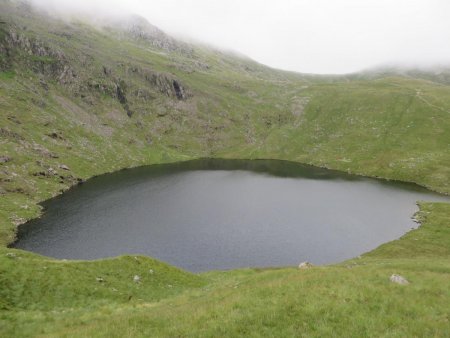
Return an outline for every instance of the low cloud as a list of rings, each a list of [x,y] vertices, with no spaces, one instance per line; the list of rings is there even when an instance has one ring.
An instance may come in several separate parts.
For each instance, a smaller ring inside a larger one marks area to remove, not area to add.
[[[67,18],[82,15],[95,20],[107,17],[135,13],[147,18],[151,23],[176,36],[198,40],[224,48],[236,50],[270,66],[310,73],[347,73],[387,63],[394,64],[428,67],[435,64],[450,64],[450,21],[448,17],[450,2],[443,0],[289,0],[221,0],[79,0],[75,1],[33,0],[35,5]]]

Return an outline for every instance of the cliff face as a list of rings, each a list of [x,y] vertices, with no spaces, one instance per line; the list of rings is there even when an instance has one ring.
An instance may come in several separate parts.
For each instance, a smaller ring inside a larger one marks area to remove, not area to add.
[[[15,68],[22,67],[31,71],[41,78],[41,82],[52,81],[67,87],[72,94],[81,96],[86,95],[93,90],[118,100],[130,117],[133,113],[130,109],[128,103],[130,93],[127,93],[127,79],[123,79],[109,65],[102,65],[94,70],[97,75],[94,80],[86,71],[76,72],[77,60],[67,58],[65,52],[57,46],[49,44],[33,33],[3,21],[0,33],[0,51],[2,55],[0,66],[4,72]],[[147,88],[159,92],[170,98],[185,100],[192,95],[176,76],[167,72],[160,72],[147,68],[143,68],[136,64],[127,65],[125,73],[138,77],[145,82],[145,88],[136,88],[136,93],[145,93]],[[176,42],[154,27],[150,25],[144,29],[141,24],[122,27],[125,33],[129,34],[133,37],[138,37],[151,45],[161,49],[180,52],[182,44]],[[83,55],[84,59],[93,58],[89,55]],[[82,66],[90,66],[85,60]],[[73,36],[73,34],[67,33],[62,36]]]
[[[131,38],[139,42],[145,42],[158,49],[168,52],[175,52],[189,56],[194,53],[194,48],[188,44],[177,40],[168,35],[158,28],[150,23],[145,19],[137,15],[132,15],[130,16],[104,23],[104,26],[112,31],[116,31],[122,36]]]

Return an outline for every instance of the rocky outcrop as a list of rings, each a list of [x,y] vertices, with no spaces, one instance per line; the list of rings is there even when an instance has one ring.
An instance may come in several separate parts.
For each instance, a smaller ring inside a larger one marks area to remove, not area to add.
[[[392,274],[390,278],[390,281],[397,284],[404,285],[408,285],[409,283],[409,281],[407,279],[400,275],[396,274]]]
[[[11,157],[7,156],[0,156],[0,164],[6,163],[11,161]]]
[[[10,25],[1,25],[0,30],[0,49],[2,57],[0,57],[0,67],[4,68],[15,63],[31,69],[39,75],[41,88],[49,92],[49,83],[55,81],[69,89],[74,96],[81,97],[87,104],[95,104],[95,92],[105,94],[118,100],[129,117],[133,116],[134,99],[147,102],[155,98],[155,92],[159,92],[170,98],[178,100],[186,100],[192,95],[177,77],[169,73],[160,73],[131,64],[126,66],[122,64],[116,74],[112,65],[102,65],[99,73],[85,72],[80,71],[79,76],[71,65],[71,61],[63,51],[49,43],[44,43],[30,31]],[[157,44],[157,48],[169,49],[178,48],[177,42],[168,37],[161,31],[147,23],[137,21],[127,27],[137,38],[148,39]],[[129,89],[127,85],[118,75],[122,76],[139,77],[144,81],[136,87],[137,82],[130,81],[131,85]],[[83,55],[87,62],[85,68],[89,68],[93,65],[89,61],[89,55]],[[88,78],[82,74],[96,75]]]
[[[169,73],[157,72],[148,68],[142,68],[136,65],[130,64],[127,65],[119,64],[120,71],[125,73],[129,77],[138,77],[144,80],[146,84],[169,97],[178,99],[179,100],[185,100],[192,96],[192,94],[180,80],[174,75]],[[141,98],[150,98],[151,96],[147,90],[142,87],[135,91]],[[107,72],[109,77],[113,77],[111,71],[105,71],[106,67],[104,66],[102,71],[106,74]]]
[[[132,108],[136,100],[148,102],[158,97],[155,92],[159,92],[170,98],[181,100],[186,100],[193,95],[190,92],[181,82],[178,78],[171,74],[167,73],[161,73],[148,69],[144,69],[138,66],[131,64],[127,65],[119,64],[116,72],[109,66],[103,65],[100,71],[101,76],[87,80],[87,87],[91,90],[107,95],[118,100],[130,118],[135,112]],[[126,81],[116,76],[121,73],[130,78],[131,80]],[[137,77],[144,82],[139,84],[139,81],[133,81],[132,79]]]
[[[60,84],[68,84],[73,82],[76,77],[75,71],[71,68],[64,52],[58,49],[49,46],[38,39],[19,32],[13,27],[1,27],[0,51],[3,56],[2,67],[4,68],[11,64],[12,59],[23,59],[34,72],[57,79]]]
[[[103,74],[109,74],[107,78],[102,78],[90,79],[86,81],[88,89],[92,91],[98,92],[102,94],[107,95],[117,100],[122,106],[127,113],[130,118],[133,114],[129,106],[127,94],[128,88],[127,83],[123,80],[119,78],[112,76],[112,72],[108,67],[103,66],[102,70]]]
[[[191,74],[197,71],[203,72],[207,71],[211,68],[209,64],[207,63],[195,60],[190,60],[190,62],[181,62],[178,60],[173,60],[173,63],[169,66],[171,67],[188,74]]]
[[[77,77],[77,76],[74,70],[68,65],[64,65],[62,72],[59,75],[58,79],[59,83],[65,85],[74,83],[74,82]]]
[[[119,82],[115,84],[116,88],[116,95],[118,100],[122,105],[126,105],[127,103],[127,99],[125,95],[125,86]]]
[[[11,28],[5,38],[6,43],[11,47],[15,47],[19,48],[30,55],[39,56],[43,57],[48,56],[54,57],[59,60],[64,60],[65,56],[63,52],[59,51],[55,51],[46,46],[38,40],[34,38],[28,38],[25,34],[21,33],[17,33],[14,29]]]
[[[158,73],[146,71],[144,74],[146,81],[153,86],[157,87],[159,91],[169,97],[173,97],[179,100],[185,100],[192,95],[190,94],[177,78],[171,75],[166,73]]]
[[[24,139],[24,137],[23,137],[19,134],[6,128],[0,128],[0,137],[11,140],[12,141],[23,141]]]
[[[116,96],[118,100],[126,112],[129,118],[130,117],[134,114],[133,113],[129,108],[128,101],[126,95],[126,85],[124,81],[121,80],[116,83],[115,84],[116,92]]]
[[[298,268],[301,270],[309,269],[313,267],[314,266],[310,263],[306,261],[307,262],[303,262],[299,264]]]
[[[144,18],[137,15],[132,15],[128,17],[106,25],[111,26],[115,28],[119,27],[120,30],[137,40],[141,40],[150,44],[154,47],[169,52],[178,52],[186,55],[190,55],[193,53],[193,49],[187,44],[177,41],[156,27],[152,25]]]
[[[7,35],[6,27],[6,23],[4,22],[0,22],[0,70],[5,70],[9,68],[11,66],[9,58],[9,50],[6,45],[5,40],[5,39]]]

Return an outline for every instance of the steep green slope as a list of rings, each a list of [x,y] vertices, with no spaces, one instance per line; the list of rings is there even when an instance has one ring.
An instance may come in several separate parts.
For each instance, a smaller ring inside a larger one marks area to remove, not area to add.
[[[174,40],[139,18],[104,23],[96,28],[87,23],[62,21],[34,10],[24,2],[0,0],[0,334],[7,336],[54,335],[124,336],[133,334],[147,336],[301,335],[318,336],[351,333],[356,336],[445,336],[449,334],[447,305],[450,299],[449,277],[450,211],[447,204],[428,204],[421,207],[426,226],[359,259],[331,267],[322,267],[300,272],[294,269],[250,270],[192,275],[145,257],[129,257],[93,262],[63,262],[5,247],[14,240],[17,225],[40,214],[39,203],[90,177],[127,167],[205,157],[248,158],[271,158],[303,162],[360,174],[414,182],[444,193],[450,193],[450,87],[442,76],[390,73],[333,77],[310,76],[274,70],[242,57],[200,46],[193,46]],[[405,274],[413,283],[404,287],[389,284],[388,278],[391,273]],[[134,274],[141,276],[138,283],[133,281]]]

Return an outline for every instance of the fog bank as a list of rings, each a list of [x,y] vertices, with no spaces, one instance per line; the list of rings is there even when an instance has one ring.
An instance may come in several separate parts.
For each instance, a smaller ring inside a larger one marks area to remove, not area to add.
[[[242,1],[234,0],[82,0],[75,1],[31,0],[37,5],[67,18],[83,15],[95,19],[134,13],[141,15],[168,33],[186,39],[194,39],[220,47],[235,50],[269,66],[309,73],[347,73],[387,63],[392,64],[428,67],[438,64],[448,65],[450,58],[450,21],[448,17],[450,10],[450,2],[445,0],[251,0]]]

